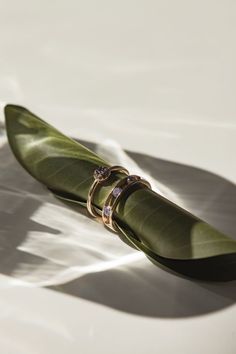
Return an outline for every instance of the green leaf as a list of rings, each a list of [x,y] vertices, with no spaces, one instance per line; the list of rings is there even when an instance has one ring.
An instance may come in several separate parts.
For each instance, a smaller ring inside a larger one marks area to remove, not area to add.
[[[208,224],[149,189],[136,187],[123,197],[118,205],[114,216],[120,231],[120,237],[130,245],[144,252],[152,262],[161,264],[170,269],[186,275],[203,279],[227,280],[236,278],[236,241],[216,230]],[[93,181],[93,170],[100,165],[108,166],[110,165],[96,154],[77,142],[67,137],[23,107],[8,104],[5,108],[6,124],[9,143],[17,159],[30,174],[52,191],[58,197],[69,203],[77,203],[85,207],[89,189]],[[95,205],[100,211],[107,196],[119,179],[125,175],[117,173],[99,190],[95,197]]]

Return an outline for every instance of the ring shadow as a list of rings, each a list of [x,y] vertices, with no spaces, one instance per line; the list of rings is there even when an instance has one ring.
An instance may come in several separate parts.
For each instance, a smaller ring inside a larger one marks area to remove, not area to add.
[[[124,265],[108,270],[90,273],[66,283],[49,287],[50,289],[98,303],[118,310],[142,316],[169,318],[177,318],[202,315],[211,312],[218,311],[235,303],[236,297],[236,281],[220,283],[197,281],[177,275],[155,266],[145,258],[143,258],[133,263]],[[2,168],[0,175],[0,192],[2,203],[0,203],[0,220],[1,224],[0,235],[0,273],[14,277],[15,271],[23,262],[40,268],[45,262],[44,258],[22,251],[19,246],[26,239],[28,232],[34,230],[54,235],[60,235],[61,230],[52,227],[43,225],[31,219],[32,214],[45,201],[58,205],[63,204],[55,198],[40,184],[24,171],[14,158],[8,146],[6,145],[0,149],[0,160]],[[236,200],[236,188],[234,184],[224,178],[207,171],[193,167],[160,159],[144,154],[126,151],[131,158],[137,162],[140,167],[161,183],[177,194],[186,209],[235,239],[236,235],[235,224]],[[83,141],[81,142],[91,149],[95,149],[95,144]],[[18,196],[20,196],[20,200],[18,204]],[[83,215],[84,210],[80,210]]]

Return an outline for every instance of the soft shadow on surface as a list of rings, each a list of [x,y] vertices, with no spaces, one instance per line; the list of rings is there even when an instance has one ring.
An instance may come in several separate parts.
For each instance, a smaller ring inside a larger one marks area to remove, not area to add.
[[[206,283],[184,278],[166,271],[155,266],[139,253],[131,249],[111,233],[105,231],[103,227],[86,216],[83,209],[79,214],[58,201],[18,165],[8,147],[4,146],[0,151],[1,170],[0,175],[0,272],[9,276],[9,286],[14,286],[14,278],[36,286],[46,286],[64,293],[89,300],[122,311],[144,316],[174,318],[199,315],[219,310],[233,304],[236,299],[236,282],[220,283]],[[129,152],[129,156],[137,162],[141,168],[150,173],[152,177],[168,187],[176,194],[184,207],[226,233],[235,238],[236,186],[223,178],[202,170],[137,153]],[[87,144],[93,149],[93,144]]]

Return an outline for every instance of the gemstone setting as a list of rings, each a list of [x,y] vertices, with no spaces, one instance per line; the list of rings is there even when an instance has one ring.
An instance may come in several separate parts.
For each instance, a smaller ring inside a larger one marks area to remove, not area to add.
[[[109,217],[111,213],[111,207],[109,206],[105,206],[104,209],[104,215],[107,217]]]
[[[108,179],[110,175],[110,173],[111,173],[109,168],[105,166],[101,166],[97,168],[96,168],[93,175],[96,180],[100,181],[104,181]]]
[[[122,190],[120,187],[115,187],[112,192],[112,195],[115,197],[117,197],[121,194]]]
[[[138,176],[134,175],[130,175],[129,177],[128,175],[127,181],[128,183],[139,180],[141,178]]]

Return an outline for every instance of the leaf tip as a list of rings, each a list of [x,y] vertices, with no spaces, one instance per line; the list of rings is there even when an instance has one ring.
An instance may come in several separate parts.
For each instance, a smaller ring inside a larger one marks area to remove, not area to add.
[[[23,107],[18,105],[12,104],[9,104],[5,105],[4,109],[5,119],[7,123],[7,120],[14,118],[20,114],[21,112],[27,110]]]

